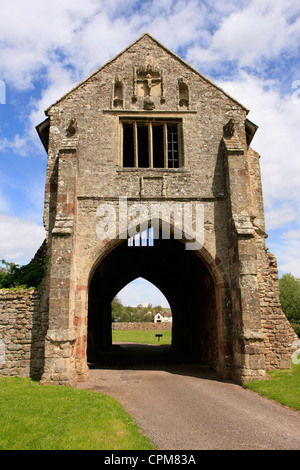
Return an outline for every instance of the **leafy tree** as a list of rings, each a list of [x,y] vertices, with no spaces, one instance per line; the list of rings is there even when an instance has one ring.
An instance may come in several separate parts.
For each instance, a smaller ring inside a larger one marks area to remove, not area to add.
[[[288,319],[292,323],[300,323],[300,279],[295,277],[292,274],[288,273],[282,276],[279,280],[280,294],[280,301],[284,312]]]
[[[145,322],[153,322],[154,315],[153,312],[149,311],[144,315],[143,320]]]
[[[44,266],[37,263],[30,263],[26,265],[20,266],[14,263],[11,263],[1,259],[2,266],[3,265],[0,271],[0,288],[9,288],[21,286],[26,288],[33,287],[39,287],[44,278],[46,270],[46,261]]]
[[[152,321],[153,315],[148,313],[153,309],[150,303],[147,308],[140,304],[136,307],[128,306],[124,306],[118,297],[116,296],[113,300],[111,304],[112,310],[112,322],[148,322]]]
[[[111,304],[112,312],[112,322],[124,322],[129,321],[128,318],[127,311],[126,313],[125,308],[119,298],[117,296],[112,300]]]

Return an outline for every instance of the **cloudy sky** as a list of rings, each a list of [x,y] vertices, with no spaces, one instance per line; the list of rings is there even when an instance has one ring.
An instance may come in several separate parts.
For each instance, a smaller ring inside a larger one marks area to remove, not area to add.
[[[280,273],[290,272],[300,278],[300,148],[299,143],[300,121],[300,4],[295,0],[62,0],[53,0],[49,3],[38,0],[2,0],[0,20],[0,258],[23,265],[31,259],[44,238],[42,219],[46,161],[46,154],[37,136],[35,126],[45,119],[44,109],[147,31],[251,110],[248,118],[260,126],[251,145],[261,154],[261,162],[267,233],[267,246],[277,256]],[[131,286],[129,292],[149,292],[138,283],[138,288]],[[159,304],[159,296],[148,300]],[[143,296],[134,303],[145,301]]]

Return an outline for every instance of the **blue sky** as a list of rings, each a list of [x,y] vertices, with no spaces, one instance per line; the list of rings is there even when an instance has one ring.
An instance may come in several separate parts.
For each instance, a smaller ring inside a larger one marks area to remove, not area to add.
[[[15,0],[1,3],[0,30],[0,258],[24,265],[31,259],[43,240],[43,199],[46,165],[46,155],[34,127],[45,119],[44,110],[75,85],[117,54],[144,33],[148,32],[243,104],[250,109],[249,118],[259,126],[252,147],[260,153],[266,218],[267,246],[277,256],[280,273],[290,272],[300,278],[300,148],[299,143],[300,119],[300,4],[294,0],[217,0],[213,1],[179,0],[52,0],[51,5],[37,0]],[[139,284],[133,291],[149,292]],[[149,302],[160,303],[157,296]]]

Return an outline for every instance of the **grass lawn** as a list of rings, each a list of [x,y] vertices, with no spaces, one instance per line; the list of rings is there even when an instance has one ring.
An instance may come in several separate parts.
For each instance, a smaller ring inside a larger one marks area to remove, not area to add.
[[[0,378],[0,450],[149,450],[155,448],[148,439],[140,431],[138,427],[131,417],[116,400],[101,393],[61,386],[49,386],[41,385],[30,379],[13,377],[11,378]]]
[[[245,384],[245,387],[250,389],[266,397],[296,410],[300,411],[300,365],[293,364],[291,369],[282,370],[269,372],[270,380],[255,381]]]
[[[155,331],[135,330],[137,331],[131,330],[112,330],[112,340],[116,342],[127,342],[153,344],[171,345],[171,330],[163,331]],[[158,343],[158,338],[154,335],[161,334],[163,335]]]

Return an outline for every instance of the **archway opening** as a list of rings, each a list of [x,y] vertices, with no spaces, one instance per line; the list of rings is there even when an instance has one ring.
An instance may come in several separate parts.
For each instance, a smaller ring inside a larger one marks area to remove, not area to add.
[[[124,364],[127,358],[127,364],[164,363],[172,359],[172,352],[171,348],[172,338],[172,312],[168,301],[162,292],[153,283],[148,281],[144,278],[138,277],[121,289],[111,303],[112,309],[112,350],[115,357],[119,354],[118,363],[121,358]],[[120,358],[121,353],[126,357]]]
[[[160,238],[154,240],[153,246],[130,245],[127,240],[119,244],[104,257],[95,270],[90,282],[89,291],[88,332],[88,362],[97,363],[100,367],[103,354],[113,350],[112,335],[112,321],[111,302],[120,291],[133,280],[142,277],[153,284],[165,295],[172,310],[172,350],[177,360],[205,363],[217,369],[220,345],[220,316],[217,311],[216,292],[215,283],[205,263],[197,253],[191,250],[186,250],[183,242],[173,239],[164,239]]]

